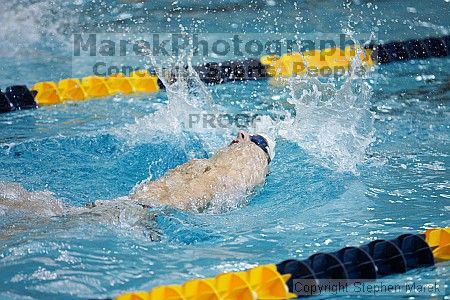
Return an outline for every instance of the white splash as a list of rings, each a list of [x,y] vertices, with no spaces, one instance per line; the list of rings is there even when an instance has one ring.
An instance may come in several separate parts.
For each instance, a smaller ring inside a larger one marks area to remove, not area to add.
[[[369,109],[369,101],[371,94],[371,88],[362,78],[351,72],[340,87],[330,83],[324,83],[315,78],[293,78],[290,83],[291,97],[289,101],[294,107],[295,114],[288,114],[287,119],[280,123],[278,132],[281,137],[295,142],[320,164],[324,166],[339,172],[350,172],[354,174],[359,174],[358,165],[364,161],[366,150],[372,142],[374,133],[373,114]]]
[[[158,76],[165,86],[168,100],[167,104],[153,114],[140,118],[136,119],[133,124],[128,124],[122,128],[114,130],[113,133],[120,138],[131,144],[149,143],[156,139],[173,138],[179,138],[185,136],[195,136],[200,139],[206,150],[212,151],[224,145],[223,140],[230,140],[232,132],[234,132],[232,128],[212,127],[205,126],[205,123],[200,121],[206,116],[217,115],[227,110],[214,104],[211,94],[205,84],[200,80],[199,76],[192,66],[191,61],[191,55],[185,52],[177,58],[168,57],[166,61],[157,63],[151,55],[147,55],[149,65],[156,66],[163,66],[155,69]]]

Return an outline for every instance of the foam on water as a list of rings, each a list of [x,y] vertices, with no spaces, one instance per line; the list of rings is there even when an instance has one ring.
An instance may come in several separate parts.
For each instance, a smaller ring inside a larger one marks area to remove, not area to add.
[[[358,175],[358,167],[365,159],[367,149],[372,142],[374,133],[373,118],[373,113],[369,111],[369,101],[371,93],[370,86],[362,78],[351,73],[340,87],[330,83],[324,83],[315,78],[293,78],[290,83],[291,97],[289,101],[294,107],[294,113],[288,114],[286,119],[278,124],[279,129],[278,133],[282,137],[295,142],[320,164],[339,172],[350,172]]]

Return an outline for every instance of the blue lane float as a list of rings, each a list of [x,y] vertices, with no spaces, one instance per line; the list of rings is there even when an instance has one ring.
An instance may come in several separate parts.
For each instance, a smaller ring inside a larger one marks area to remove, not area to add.
[[[347,272],[348,279],[362,279],[373,280],[377,278],[376,271],[376,266],[374,261],[370,255],[367,252],[360,248],[354,247],[345,247],[334,253],[338,260],[340,260],[344,266]]]
[[[1,91],[0,92],[0,112],[8,112],[13,110],[14,108],[14,107],[10,101],[7,99],[5,94]]]
[[[7,112],[15,110],[31,109],[37,107],[35,100],[35,94],[31,91],[24,85],[16,85],[14,86],[7,87],[4,93],[0,91],[0,112]]]
[[[331,280],[338,280],[341,282],[350,282],[353,280],[359,280],[373,281],[379,278],[395,274],[400,274],[416,268],[429,267],[434,265],[434,259],[432,251],[430,247],[425,240],[424,235],[412,234],[403,234],[391,240],[376,240],[359,247],[346,247],[331,253],[318,253],[311,256],[304,260],[286,260],[276,265],[278,272],[283,275],[290,273],[291,277],[287,282],[289,292],[297,294],[297,296],[310,296],[311,294],[296,290],[295,282],[307,282],[309,286],[313,284],[318,286],[309,290],[320,291],[320,285],[324,285]]]
[[[376,266],[377,272],[377,277],[382,277],[387,276],[393,274],[398,274],[406,272],[406,261],[402,253],[400,248],[394,243],[390,241],[386,240],[375,240],[366,245],[360,247],[367,252],[372,258]]]
[[[365,48],[370,48],[374,50],[374,55],[373,59],[379,63],[384,64],[399,61],[404,61],[416,59],[424,59],[434,57],[444,57],[450,55],[450,34],[439,38],[433,37],[422,39],[414,39],[401,42],[392,42],[375,45],[371,45]]]

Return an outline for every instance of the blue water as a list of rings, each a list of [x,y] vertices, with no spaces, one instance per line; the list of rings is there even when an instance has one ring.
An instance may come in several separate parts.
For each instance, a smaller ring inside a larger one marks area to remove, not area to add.
[[[372,89],[367,109],[373,114],[374,139],[370,146],[364,149],[364,159],[356,163],[357,172],[341,170],[333,162],[342,162],[341,156],[320,158],[297,140],[285,135],[277,137],[276,155],[264,186],[247,199],[247,203],[221,212],[196,213],[165,209],[156,211],[156,221],[149,228],[117,226],[56,217],[45,220],[13,212],[0,215],[0,298],[5,299],[68,299],[112,297],[126,290],[149,289],[160,284],[181,283],[189,278],[213,276],[222,272],[246,269],[257,264],[276,263],[288,258],[305,258],[314,253],[337,250],[346,245],[357,245],[379,238],[391,238],[403,233],[420,233],[426,228],[449,226],[450,198],[450,117],[450,58],[441,58],[379,66],[365,79]],[[222,1],[206,5],[199,1],[188,1],[135,4],[108,2],[80,1],[63,5],[52,14],[49,10],[51,3],[36,1],[12,1],[8,3],[10,20],[0,33],[5,42],[0,48],[0,86],[24,82],[29,85],[42,80],[56,80],[70,76],[70,32],[174,31],[182,24],[192,31],[213,32],[294,32],[294,23],[300,32],[340,32],[350,17],[352,30],[363,33],[372,32],[376,26],[379,39],[388,40],[448,34],[450,2],[433,0],[425,3],[419,1],[343,3],[339,1],[323,1],[318,8],[315,1],[302,1],[295,5],[281,1],[252,1],[253,9],[239,1]],[[80,206],[98,199],[111,199],[128,194],[137,183],[151,176],[155,178],[193,157],[206,157],[228,141],[232,136],[222,132],[211,135],[217,141],[209,145],[200,133],[171,134],[167,132],[151,132],[160,126],[141,121],[164,109],[168,101],[167,94],[163,91],[155,94],[110,97],[96,101],[72,103],[0,115],[0,181],[19,183],[30,192],[48,190],[68,204]],[[284,113],[291,110],[289,88],[270,87],[265,80],[208,87],[214,102],[231,111],[239,110]],[[392,277],[399,280],[403,278],[448,280],[450,263],[440,263],[435,267]],[[150,241],[149,232],[158,231],[160,241]],[[202,20],[199,30],[193,27],[194,20]],[[179,16],[173,5],[183,7]],[[40,18],[23,19],[28,13]]]

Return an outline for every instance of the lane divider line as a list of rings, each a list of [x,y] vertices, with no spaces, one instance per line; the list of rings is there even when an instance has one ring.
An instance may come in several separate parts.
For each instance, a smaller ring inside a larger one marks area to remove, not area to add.
[[[364,67],[395,62],[434,57],[444,57],[450,55],[450,34],[439,38],[433,37],[403,41],[396,41],[377,45],[359,46],[348,46],[344,49],[334,48],[308,50],[301,53],[297,52],[284,54],[280,57],[273,55],[266,55],[258,59],[251,59],[231,61],[226,61],[219,63],[207,63],[194,67],[198,73],[201,80],[208,84],[220,84],[235,81],[269,79],[269,84],[282,85],[286,83],[285,79],[295,75],[324,76],[347,71],[351,65],[352,59],[358,57]],[[26,86],[18,85],[7,87],[4,93],[0,91],[0,112],[6,112],[25,109],[35,108],[39,106],[59,104],[68,101],[82,101],[110,96],[119,93],[126,95],[137,93],[152,93],[157,92],[163,87],[158,78],[147,70],[138,70],[127,76],[120,73],[111,75],[107,77],[89,76],[80,79],[76,78],[61,79],[58,83],[50,81],[39,82],[33,85],[30,92]]]
[[[324,286],[334,279],[342,284],[358,281],[370,282],[394,274],[401,274],[414,269],[434,266],[435,261],[445,261],[450,260],[450,228],[428,229],[424,234],[403,234],[391,240],[375,240],[359,247],[345,247],[335,252],[327,253],[316,253],[303,260],[291,259],[283,261],[277,264],[258,266],[242,272],[228,272],[219,274],[213,278],[202,278],[190,280],[181,285],[164,285],[153,288],[149,291],[127,292],[117,296],[114,300],[264,300],[276,300],[289,299],[314,295],[309,291],[321,291],[320,286]],[[295,285],[299,282],[317,287],[306,290],[297,290]]]

